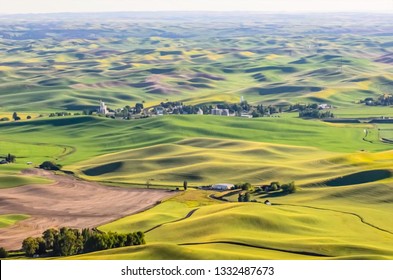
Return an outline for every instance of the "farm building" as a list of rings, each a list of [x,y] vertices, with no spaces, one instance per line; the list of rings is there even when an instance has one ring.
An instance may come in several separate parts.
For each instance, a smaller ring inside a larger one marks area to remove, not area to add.
[[[217,184],[212,185],[211,189],[216,190],[229,190],[233,188],[234,186],[233,184],[221,183]]]

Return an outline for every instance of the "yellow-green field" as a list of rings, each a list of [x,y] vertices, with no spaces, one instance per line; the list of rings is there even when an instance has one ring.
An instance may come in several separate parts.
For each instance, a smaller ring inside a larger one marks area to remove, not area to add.
[[[183,178],[189,179],[192,185],[211,184],[218,181],[241,182],[245,181],[255,184],[260,184],[272,181],[278,178],[283,181],[295,181],[301,184],[321,182],[344,175],[370,169],[390,169],[393,155],[391,151],[375,153],[361,151],[350,154],[330,152],[315,148],[231,140],[200,138],[191,138],[169,144],[164,144],[110,154],[92,159],[76,166],[75,170],[84,170],[79,176],[100,181],[144,184],[148,178],[153,185],[172,185],[181,184]],[[377,181],[378,177],[370,181]]]
[[[6,215],[0,215],[0,228],[11,226],[18,222],[26,219],[30,217],[28,215],[16,214],[8,214]]]
[[[199,205],[187,205],[188,199],[206,197],[206,191],[188,191],[148,211],[100,227],[101,230],[108,231],[128,232],[138,228],[144,230],[148,245],[136,248],[122,248],[73,257],[70,259],[247,259],[393,259],[393,247],[391,241],[393,237],[393,222],[389,218],[392,208],[393,196],[392,192],[393,184],[390,179],[387,183],[350,187],[305,188],[297,193],[281,197],[269,198],[273,205],[269,206],[259,203],[225,203],[212,200],[209,204]],[[378,198],[371,199],[369,192],[378,193]]]

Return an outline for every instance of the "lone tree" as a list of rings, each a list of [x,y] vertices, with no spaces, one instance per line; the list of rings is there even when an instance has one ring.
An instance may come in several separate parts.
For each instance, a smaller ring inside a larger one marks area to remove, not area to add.
[[[16,114],[18,113],[14,112],[12,116],[12,117],[14,121],[18,121],[22,119]]]
[[[8,163],[14,163],[16,158],[15,155],[13,155],[9,153],[5,159]]]

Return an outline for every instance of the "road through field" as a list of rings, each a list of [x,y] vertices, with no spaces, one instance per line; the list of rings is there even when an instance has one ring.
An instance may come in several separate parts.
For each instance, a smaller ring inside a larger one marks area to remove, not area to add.
[[[159,201],[173,195],[171,191],[150,189],[133,189],[104,186],[94,182],[84,181],[68,175],[57,175],[51,172],[37,169],[28,169],[23,172],[24,174],[44,177],[54,181],[56,183],[43,185],[30,185],[0,190],[0,214],[27,214],[31,217],[12,226],[0,229],[0,246],[10,250],[19,249],[24,238],[31,236],[39,236],[45,230],[51,227],[59,228],[64,226],[76,228],[92,228],[118,219],[125,216],[142,211],[154,205]],[[130,228],[130,232],[139,230]]]

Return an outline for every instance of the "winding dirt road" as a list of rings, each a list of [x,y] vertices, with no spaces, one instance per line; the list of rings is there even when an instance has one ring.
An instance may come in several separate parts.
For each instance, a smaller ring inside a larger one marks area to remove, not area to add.
[[[41,176],[52,180],[56,183],[44,185],[29,185],[13,188],[0,190],[0,214],[27,214],[31,217],[12,226],[0,229],[0,246],[10,250],[20,249],[23,239],[30,236],[40,236],[43,231],[52,227],[58,228],[64,226],[76,228],[92,228],[113,221],[122,217],[142,211],[152,206],[163,199],[172,196],[173,192],[164,190],[144,189],[133,189],[104,186],[94,182],[83,181],[69,175],[56,175],[51,172],[35,169],[29,169],[22,172],[26,175]],[[130,232],[139,230],[130,228]]]

